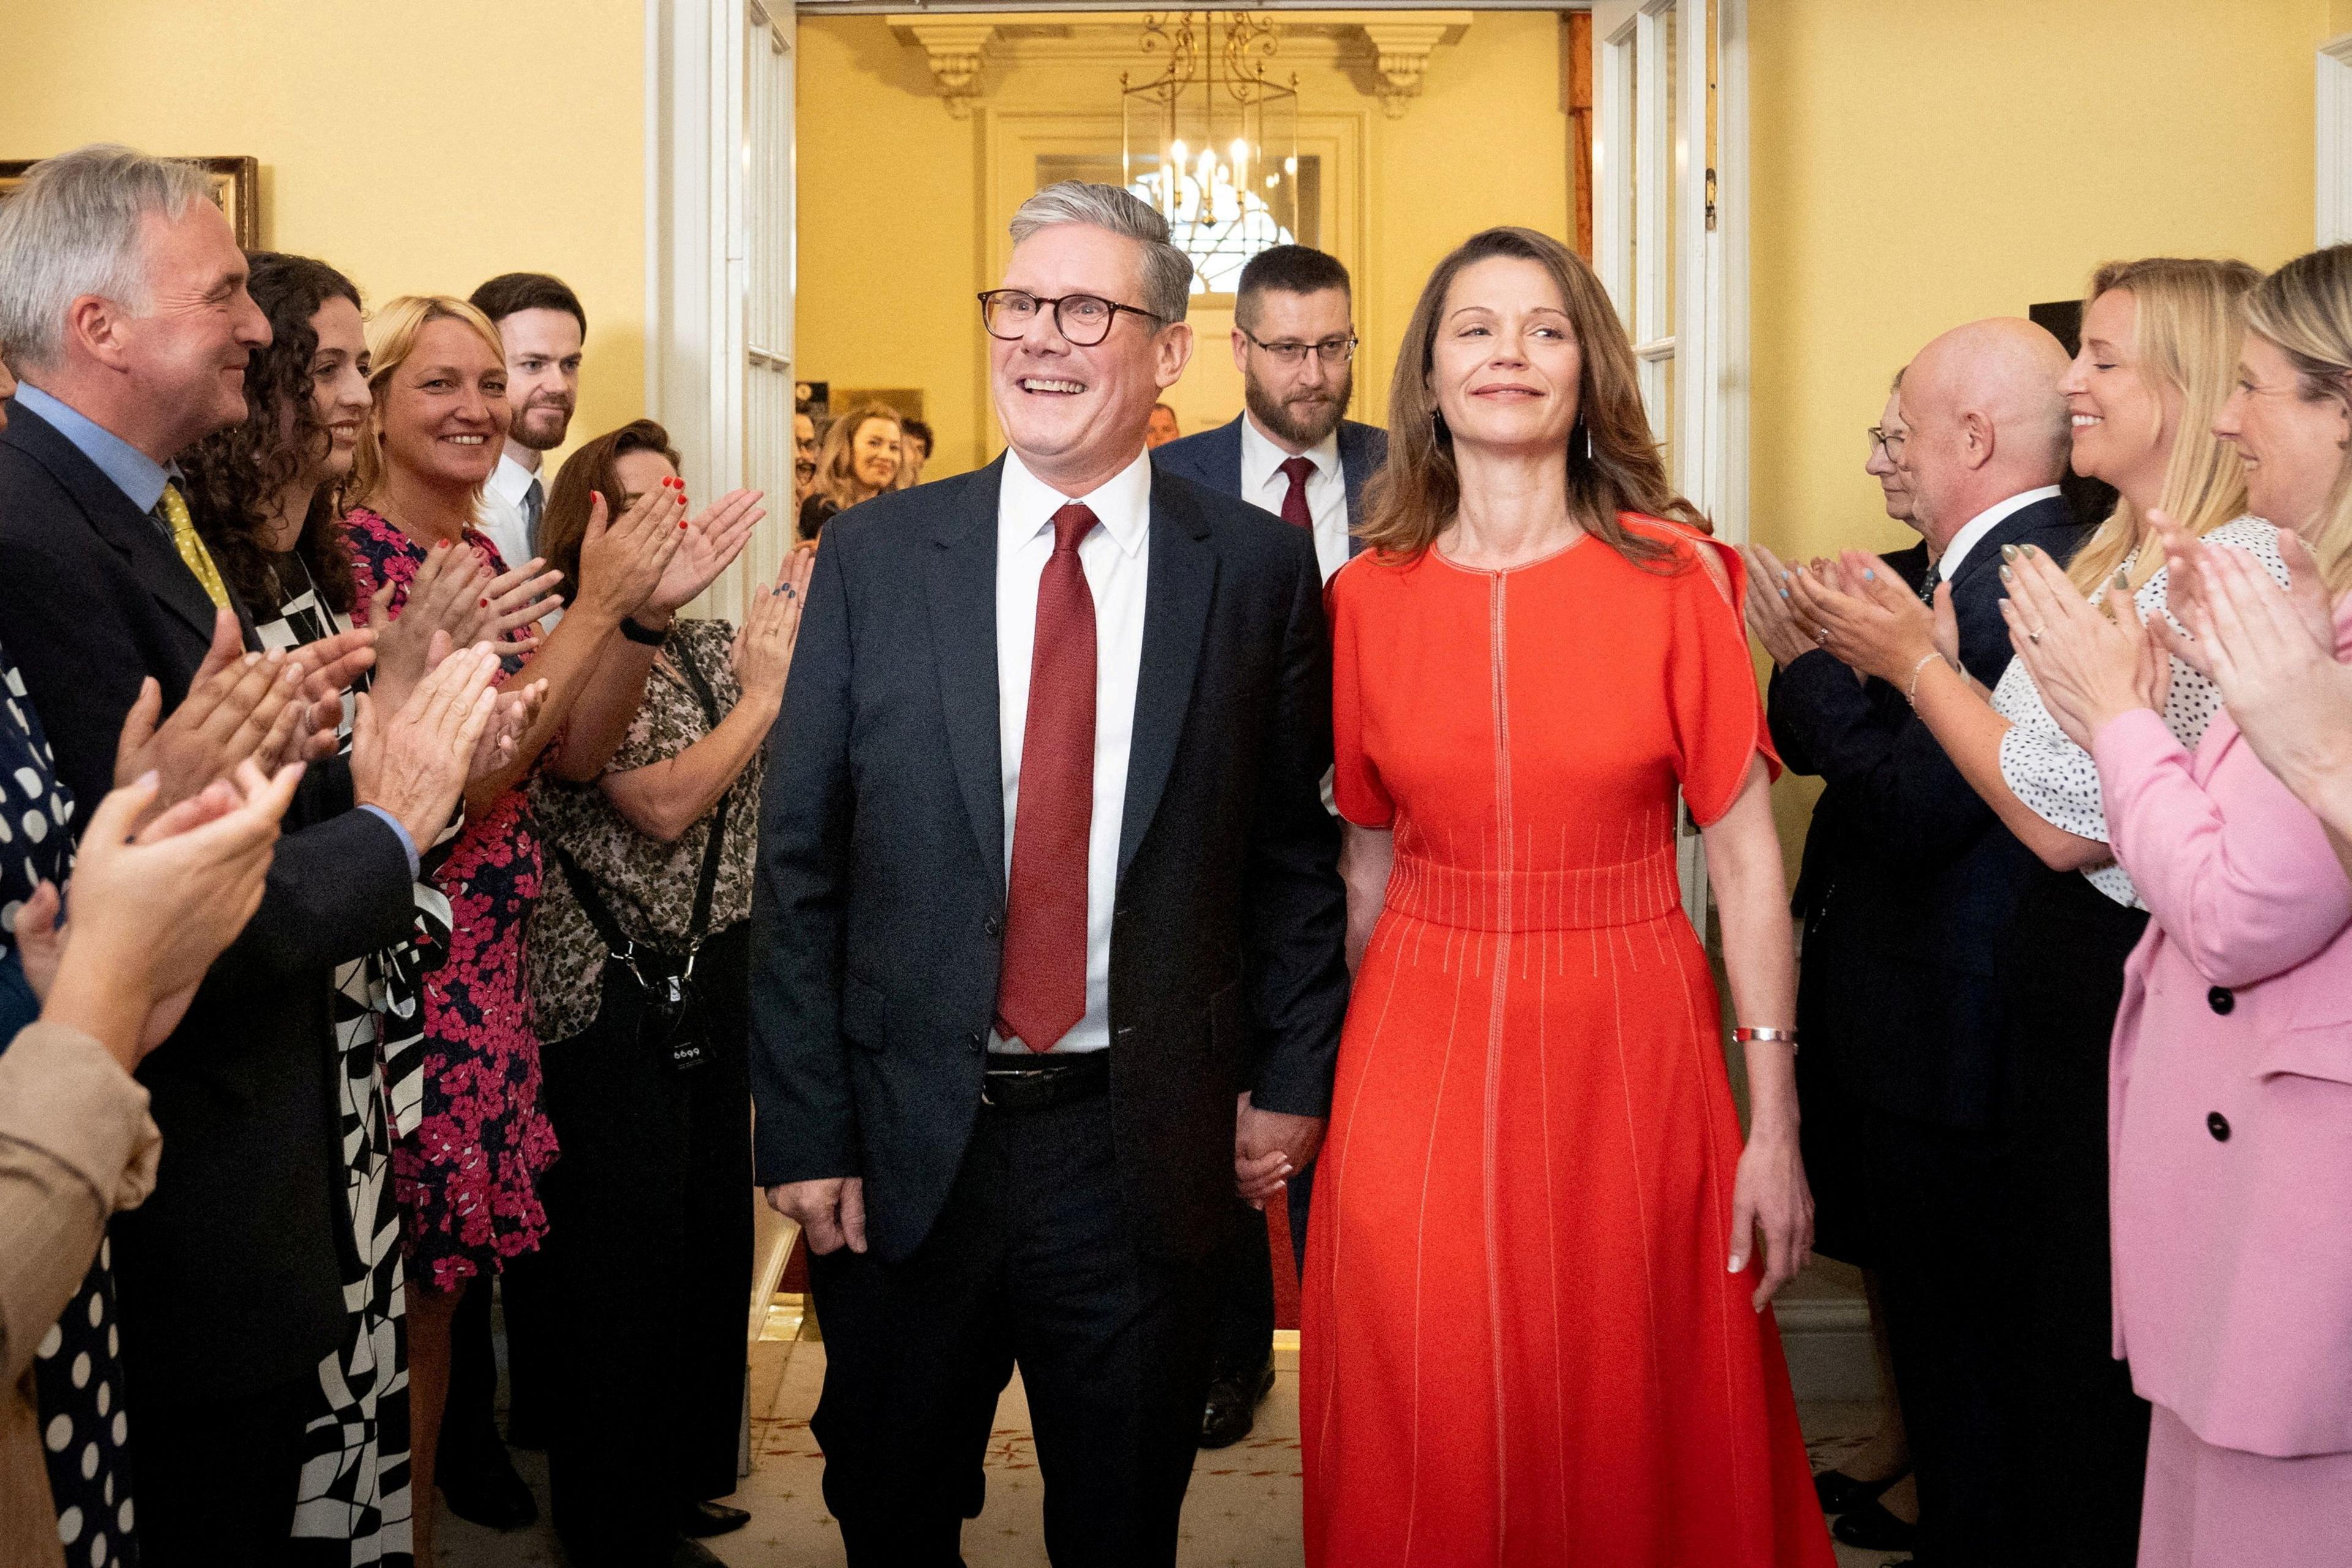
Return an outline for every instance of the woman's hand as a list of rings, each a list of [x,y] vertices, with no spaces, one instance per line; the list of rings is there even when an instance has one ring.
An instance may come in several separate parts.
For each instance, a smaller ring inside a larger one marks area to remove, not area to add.
[[[2199,597],[2187,606],[2189,628],[2232,717],[2257,755],[2297,796],[2325,816],[2331,815],[2321,802],[2352,798],[2352,670],[2336,660],[2332,624],[2327,641],[2321,641],[2292,597],[2240,551],[2212,550],[2204,562]]]
[[[657,586],[688,531],[683,489],[666,482],[648,489],[619,520],[608,524],[606,501],[600,492],[592,494],[591,514],[582,542],[578,597],[572,613],[583,613],[609,626],[644,607]]]
[[[488,573],[475,551],[443,541],[436,542],[414,574],[400,609],[395,613],[392,603],[399,584],[388,579],[369,600],[369,624],[377,631],[375,677],[371,689],[375,700],[397,713],[433,666],[434,632],[452,628],[464,607],[476,601]]]
[[[2104,615],[2084,599],[2057,563],[2033,547],[2004,547],[2000,574],[2011,593],[2000,605],[2015,651],[2032,676],[2052,715],[2066,735],[2087,752],[2107,722],[2137,707],[2161,711],[2169,681],[2169,661],[2143,626],[2129,593],[2110,585]]]
[[[1789,581],[1791,574],[1763,545],[1749,545],[1740,550],[1748,567],[1745,612],[1748,626],[1777,668],[1785,668],[1801,656],[1821,647],[1816,627],[1800,619],[1793,604]]]
[[[519,686],[500,689],[489,721],[478,738],[466,780],[468,788],[509,768],[522,740],[538,718],[550,686],[543,678]]]
[[[1802,1268],[1812,1254],[1814,1205],[1802,1168],[1794,1125],[1754,1130],[1738,1163],[1733,1200],[1729,1271],[1737,1275],[1760,1249],[1764,1270],[1750,1301],[1759,1313],[1778,1291]]]
[[[159,775],[151,773],[108,795],[92,816],[80,840],[71,888],[72,921],[57,926],[57,890],[45,883],[19,914],[27,974],[43,995],[45,1017],[98,1037],[128,1070],[174,1028],[206,971],[245,924],[260,901],[281,818],[303,771],[298,763],[268,778],[247,759],[236,774],[156,815]]]
[[[468,600],[448,628],[454,646],[464,647],[488,641],[501,657],[522,657],[540,647],[539,623],[545,616],[562,607],[561,594],[562,572],[547,569],[543,560],[536,557],[488,581],[478,596]]]
[[[1821,645],[1851,667],[1900,688],[1924,659],[1937,654],[1936,616],[1882,560],[1864,552],[1846,552],[1838,568],[1811,571],[1801,566],[1786,579],[1799,616],[1816,625]]]
[[[380,722],[375,706],[366,693],[359,698],[352,735],[352,767],[356,802],[386,811],[402,824],[413,844],[420,848],[434,842],[454,811],[473,764],[481,733],[488,727],[498,696],[492,686],[501,667],[487,644],[444,658],[396,715]]]
[[[780,704],[787,679],[814,559],[805,552],[789,552],[775,584],[764,593],[755,594],[748,617],[736,635],[730,659],[747,701]]]
[[[671,615],[698,596],[741,553],[758,522],[764,518],[763,491],[739,489],[729,493],[688,523],[685,535],[644,608],[651,615]],[[682,481],[676,491],[682,504],[686,498]]]

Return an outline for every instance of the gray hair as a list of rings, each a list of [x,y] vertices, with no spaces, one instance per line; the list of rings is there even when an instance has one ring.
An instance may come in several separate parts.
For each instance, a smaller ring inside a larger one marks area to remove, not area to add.
[[[1051,184],[1024,202],[1011,219],[1009,233],[1016,247],[1045,228],[1073,223],[1091,226],[1136,241],[1143,248],[1143,306],[1170,325],[1185,320],[1194,268],[1190,258],[1171,243],[1168,220],[1130,192],[1111,184],[1068,180]]]
[[[85,146],[37,163],[0,210],[0,341],[16,364],[31,369],[52,367],[63,354],[66,311],[75,299],[100,295],[138,316],[152,309],[141,238],[142,218],[151,211],[176,222],[194,202],[210,200],[209,175],[195,164],[151,157],[121,145],[103,143]]]

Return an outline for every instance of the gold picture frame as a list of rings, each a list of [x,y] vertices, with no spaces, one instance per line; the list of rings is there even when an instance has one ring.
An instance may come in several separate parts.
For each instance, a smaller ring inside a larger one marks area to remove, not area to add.
[[[251,156],[192,157],[176,161],[200,165],[208,174],[212,198],[230,220],[239,247],[250,250],[260,246],[260,228],[258,214],[258,160]],[[0,201],[5,201],[39,160],[0,160]]]

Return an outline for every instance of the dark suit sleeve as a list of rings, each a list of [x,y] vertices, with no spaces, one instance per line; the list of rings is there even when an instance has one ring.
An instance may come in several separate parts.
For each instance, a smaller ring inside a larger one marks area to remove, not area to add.
[[[1769,680],[1766,704],[1768,726],[1775,750],[1790,773],[1817,776],[1822,771],[1809,746],[1809,728],[1802,721],[1803,715],[1792,712],[1799,701],[1790,684],[1784,678],[1785,672],[1776,668]]]
[[[1251,836],[1251,915],[1249,967],[1263,1047],[1253,1101],[1264,1110],[1318,1117],[1328,1115],[1336,1060],[1349,986],[1344,961],[1345,891],[1337,868],[1339,826],[1322,803],[1322,784],[1332,760],[1330,650],[1312,540],[1300,530],[1292,541],[1297,563],[1269,749]]]
[[[1787,699],[1776,705],[1775,737],[1785,728],[1826,782],[1840,786],[1848,805],[1850,825],[1877,853],[1903,863],[1948,861],[1995,819],[1990,809],[1964,779],[1924,722],[1906,710],[1892,723],[1845,665],[1818,649],[1793,661],[1775,683]]]
[[[206,989],[241,990],[313,977],[321,971],[392,945],[411,933],[415,901],[406,853],[396,832],[374,814],[346,810],[279,839],[262,900],[247,925],[206,975]]]
[[[818,552],[782,710],[772,733],[763,792],[752,910],[751,1074],[756,1110],[756,1179],[762,1185],[858,1175],[861,1146],[840,1018],[854,805],[850,758],[852,658],[847,591],[842,563],[850,541],[835,538]]]

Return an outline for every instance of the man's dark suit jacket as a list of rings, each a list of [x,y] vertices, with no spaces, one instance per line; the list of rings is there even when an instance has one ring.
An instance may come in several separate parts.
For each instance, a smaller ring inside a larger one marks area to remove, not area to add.
[[[766,778],[753,910],[752,1054],[760,1184],[863,1176],[870,1246],[883,1262],[903,1261],[930,1232],[973,1131],[1000,971],[1006,895],[995,621],[1000,461],[984,469],[872,500],[827,525]],[[1246,1087],[1266,1110],[1326,1115],[1347,992],[1337,824],[1321,805],[1320,782],[1331,759],[1329,662],[1319,574],[1309,537],[1252,508],[1160,470],[1152,477],[1144,632],[1121,838],[1109,974],[1112,1115],[1121,1198],[1139,1246],[1157,1258],[1202,1258],[1223,1232],[1232,1202],[1234,1096]]]
[[[1796,907],[1806,926],[1801,1027],[1807,1047],[1864,1101],[1890,1113],[1960,1130],[1991,1131],[2000,1086],[1995,956],[2021,888],[2038,864],[1966,781],[1896,688],[1876,680],[1858,684],[1850,669],[1824,651],[1804,653],[1773,679],[1768,713],[1776,744],[1789,767],[1822,775],[1828,784],[1809,835]],[[1999,575],[2002,545],[2032,543],[2063,563],[2085,537],[2062,498],[2028,505],[2000,522],[1971,549],[1952,585],[1963,666],[1989,689],[1997,684],[2011,656]]]
[[[1151,452],[1155,466],[1225,495],[1242,496],[1243,415],[1223,426],[1166,444]],[[1361,499],[1365,483],[1387,460],[1388,433],[1377,426],[1342,419],[1337,434],[1350,529],[1361,522]],[[1361,549],[1364,542],[1350,535],[1349,548],[1351,556]]]
[[[260,908],[205,981],[179,1027],[139,1068],[163,1142],[157,1187],[147,1204],[113,1222],[114,1258],[130,1373],[142,1392],[195,1398],[310,1374],[343,1333],[341,1252],[349,1247],[331,1007],[333,965],[398,940],[410,930],[414,901],[406,856],[396,833],[373,814],[354,812],[349,766],[339,761],[312,766],[287,818]],[[146,675],[160,680],[167,711],[182,699],[211,641],[215,607],[158,527],[54,426],[12,401],[0,438],[0,637],[16,660],[82,819],[110,786],[119,729]]]

